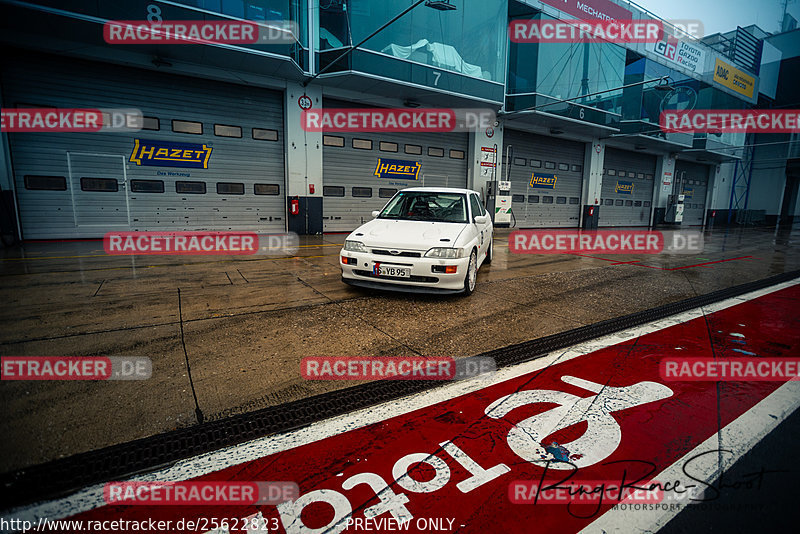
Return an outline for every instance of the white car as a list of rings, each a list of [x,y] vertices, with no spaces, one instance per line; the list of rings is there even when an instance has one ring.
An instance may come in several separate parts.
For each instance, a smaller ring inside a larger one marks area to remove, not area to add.
[[[400,291],[471,294],[475,289],[478,267],[491,261],[493,228],[491,219],[482,204],[477,192],[465,189],[421,187],[401,190],[379,211],[372,212],[374,219],[364,224],[348,235],[340,254],[343,282],[356,286]]]

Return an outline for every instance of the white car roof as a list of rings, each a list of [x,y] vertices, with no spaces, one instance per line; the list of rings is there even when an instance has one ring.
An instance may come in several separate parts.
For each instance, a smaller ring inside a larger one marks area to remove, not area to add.
[[[405,188],[400,191],[407,192],[411,192],[422,191],[433,192],[456,193],[460,193],[465,194],[472,193],[479,194],[478,192],[473,190],[460,188],[436,187],[415,187],[411,188]]]

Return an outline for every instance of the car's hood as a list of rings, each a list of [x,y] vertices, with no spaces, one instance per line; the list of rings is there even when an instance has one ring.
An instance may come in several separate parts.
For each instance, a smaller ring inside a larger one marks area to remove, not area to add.
[[[368,247],[382,247],[424,251],[434,246],[449,247],[455,246],[457,238],[468,224],[382,219],[374,219],[360,227],[350,234],[349,239],[361,241]]]

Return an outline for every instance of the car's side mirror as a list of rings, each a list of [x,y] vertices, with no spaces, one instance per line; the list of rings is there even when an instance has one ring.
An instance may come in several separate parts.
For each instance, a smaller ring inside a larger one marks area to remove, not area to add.
[[[372,217],[375,218],[380,214],[380,212],[379,210],[375,210],[371,212]]]
[[[485,224],[488,220],[488,216],[484,215],[474,216],[474,222],[478,224]]]

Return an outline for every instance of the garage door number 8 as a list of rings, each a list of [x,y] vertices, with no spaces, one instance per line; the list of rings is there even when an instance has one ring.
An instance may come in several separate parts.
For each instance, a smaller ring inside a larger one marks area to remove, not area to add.
[[[163,20],[161,15],[161,11],[160,7],[154,4],[149,4],[147,7],[147,18],[148,22],[162,22]]]

